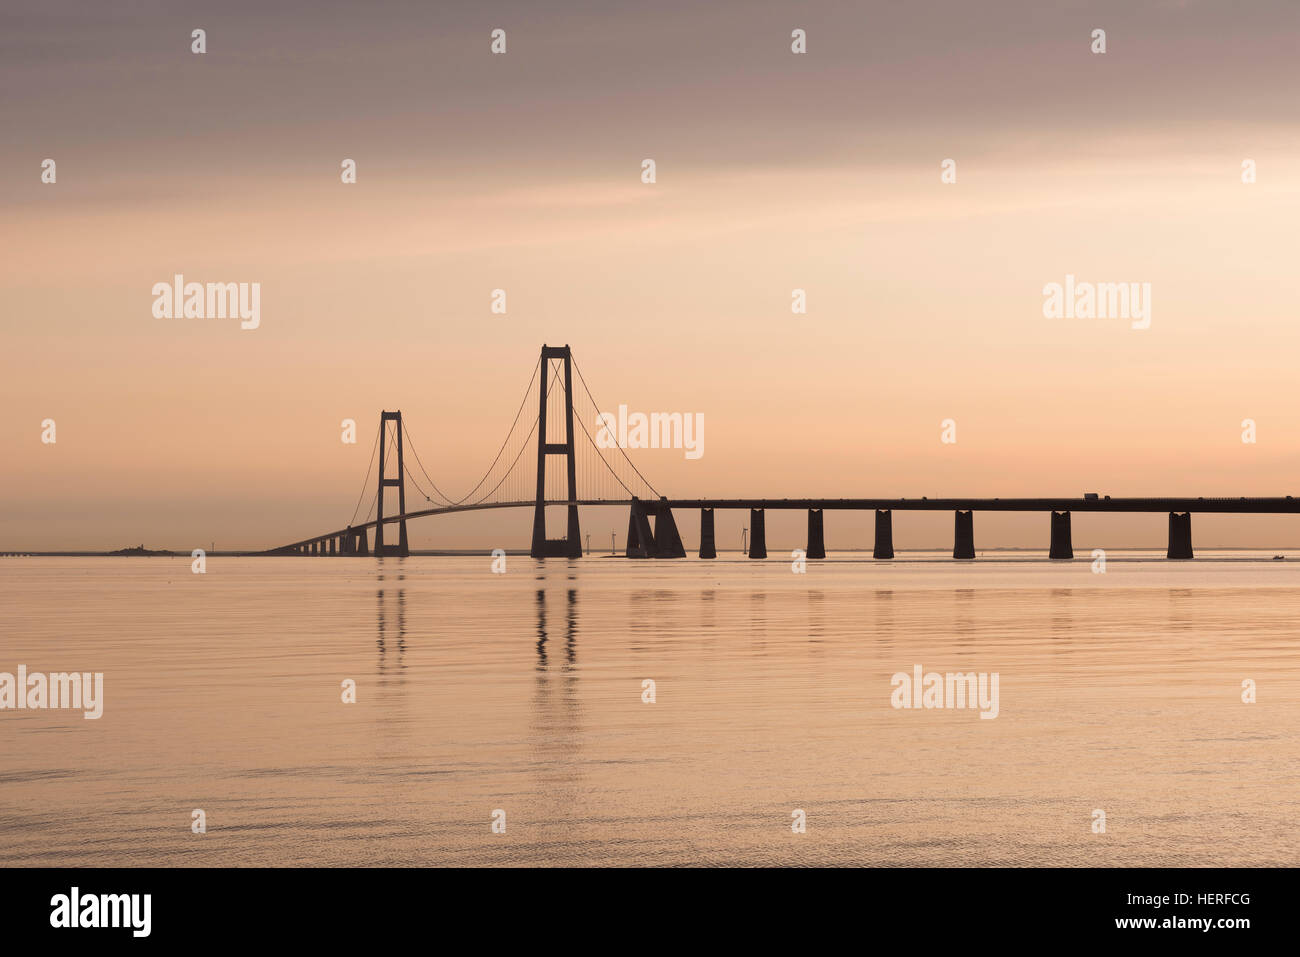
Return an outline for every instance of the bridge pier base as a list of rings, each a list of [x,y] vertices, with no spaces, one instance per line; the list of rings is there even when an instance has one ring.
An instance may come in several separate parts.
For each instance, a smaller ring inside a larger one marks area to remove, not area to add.
[[[570,558],[583,558],[583,552],[578,509],[577,505],[570,503],[567,509],[567,525],[566,529],[567,545],[565,557]]]
[[[1191,513],[1181,513],[1169,512],[1169,527],[1167,559],[1188,560],[1194,558],[1191,535]]]
[[[338,539],[332,535],[328,542],[328,555],[333,556],[337,555],[336,548]]]
[[[968,510],[956,510],[955,515],[955,526],[953,559],[974,559],[975,555],[973,539],[973,513]]]
[[[716,559],[716,552],[714,510],[710,508],[701,508],[701,531],[700,536],[699,559]]]
[[[767,553],[765,539],[765,514],[763,509],[750,509],[750,515],[751,521],[750,526],[749,559],[766,559]]]
[[[822,559],[826,558],[824,540],[824,513],[822,509],[808,509],[808,528],[806,558],[813,559]]]
[[[364,527],[357,531],[355,553],[363,557],[368,557],[370,553],[368,541],[368,532]]]
[[[1069,511],[1061,512],[1052,511],[1050,520],[1051,532],[1049,558],[1055,560],[1069,560],[1073,558],[1071,530],[1071,515]]]
[[[894,559],[894,552],[892,534],[892,511],[879,509],[875,513],[875,539],[873,553],[874,559]]]
[[[567,505],[566,537],[561,539],[550,539],[545,537],[545,518],[544,505],[536,504],[534,527],[530,556],[534,558],[559,557],[571,558],[582,558],[582,546],[577,505],[572,503]]]
[[[406,538],[405,524],[403,521],[398,545],[383,545],[379,540],[379,534],[377,530],[374,553],[376,557],[386,556],[393,557],[409,557],[409,549]]]

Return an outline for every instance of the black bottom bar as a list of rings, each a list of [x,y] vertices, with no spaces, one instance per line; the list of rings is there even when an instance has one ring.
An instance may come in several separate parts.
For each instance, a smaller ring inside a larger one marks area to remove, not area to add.
[[[674,923],[712,929],[730,942],[782,935],[835,939],[852,934],[924,940],[924,953],[966,953],[978,939],[997,946],[1065,940],[1107,943],[1127,939],[1134,950],[1181,953],[1189,943],[1204,942],[1220,953],[1254,952],[1266,942],[1294,934],[1294,869],[893,869],[867,872],[848,870],[736,869],[723,878],[741,898],[770,901],[814,898],[817,912],[789,922],[757,914],[740,915],[715,928],[717,874],[708,870],[569,870],[562,874],[566,900],[584,904],[568,917],[585,935],[614,940],[645,913],[634,901],[674,900]],[[493,939],[534,932],[554,920],[556,875],[548,870],[491,870],[339,869],[6,869],[0,872],[0,910],[6,945],[39,940],[42,953],[77,952],[77,945],[133,946],[150,941],[174,953],[179,943],[226,943],[293,944],[293,952],[336,952],[344,941],[377,944],[437,932],[439,925],[493,901],[509,901],[509,919],[492,930]],[[70,902],[74,886],[81,902],[91,895],[149,895],[148,937],[135,938],[130,916],[143,917],[143,906],[123,912],[125,927],[52,927],[70,917],[59,896]],[[771,865],[810,859],[798,843],[815,841],[813,817],[807,834],[776,839],[760,858]],[[736,864],[745,862],[744,848],[738,845]]]

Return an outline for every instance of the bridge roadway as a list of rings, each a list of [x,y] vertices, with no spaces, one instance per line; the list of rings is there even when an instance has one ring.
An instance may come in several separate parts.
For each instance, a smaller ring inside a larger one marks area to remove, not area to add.
[[[1300,513],[1300,498],[1291,496],[1253,497],[1101,497],[979,498],[666,498],[638,502],[654,509],[721,509],[780,510],[941,511],[1154,513],[1280,514]],[[383,517],[382,524],[389,525],[422,517],[501,508],[536,508],[536,500],[530,500],[431,507]],[[379,522],[375,520],[318,535],[267,551],[284,554],[334,538],[373,529]],[[546,500],[545,506],[630,507],[639,501],[632,499],[581,499],[573,502],[566,500]]]
[[[1204,497],[1114,498],[1106,496],[1095,499],[1083,498],[997,498],[803,499],[664,499],[659,504],[674,508],[760,509],[900,510],[1112,512],[1289,513],[1300,513],[1300,497]]]

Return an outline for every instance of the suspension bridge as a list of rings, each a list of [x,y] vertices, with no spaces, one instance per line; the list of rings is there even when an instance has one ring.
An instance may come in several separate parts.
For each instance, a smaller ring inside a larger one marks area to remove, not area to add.
[[[568,347],[543,346],[508,433],[480,480],[459,499],[446,495],[425,468],[400,411],[382,411],[366,477],[351,520],[344,527],[265,551],[265,555],[409,556],[408,522],[424,517],[488,509],[531,508],[534,512],[530,555],[536,558],[581,558],[580,506],[628,506],[627,558],[683,558],[687,556],[672,511],[698,508],[702,517],[698,557],[716,559],[714,510],[749,510],[748,557],[766,559],[765,513],[771,510],[807,510],[807,559],[825,558],[824,514],[827,510],[875,511],[874,558],[893,559],[892,513],[896,510],[952,511],[954,515],[954,559],[975,559],[973,515],[976,511],[1044,512],[1050,514],[1050,559],[1072,559],[1071,514],[1075,512],[1168,513],[1168,559],[1193,559],[1191,520],[1192,513],[1265,514],[1300,513],[1300,501],[1291,497],[1158,497],[1116,498],[1091,494],[1076,498],[672,498],[659,494],[617,442],[599,443],[588,427],[602,413]],[[546,508],[556,506],[566,509],[565,536],[548,538]],[[407,483],[426,503],[408,512]],[[396,489],[397,512],[386,513],[385,490]],[[530,422],[524,414],[536,383],[537,413]],[[378,477],[368,510],[360,512],[373,474]],[[552,490],[563,491],[563,497],[548,497]],[[408,445],[415,469],[406,457]]]

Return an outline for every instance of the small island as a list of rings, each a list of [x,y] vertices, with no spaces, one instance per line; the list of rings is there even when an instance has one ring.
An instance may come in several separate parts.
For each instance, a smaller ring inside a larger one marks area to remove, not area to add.
[[[124,548],[107,553],[111,556],[175,556],[174,552],[167,550],[156,550],[146,549],[142,544],[135,547]]]

